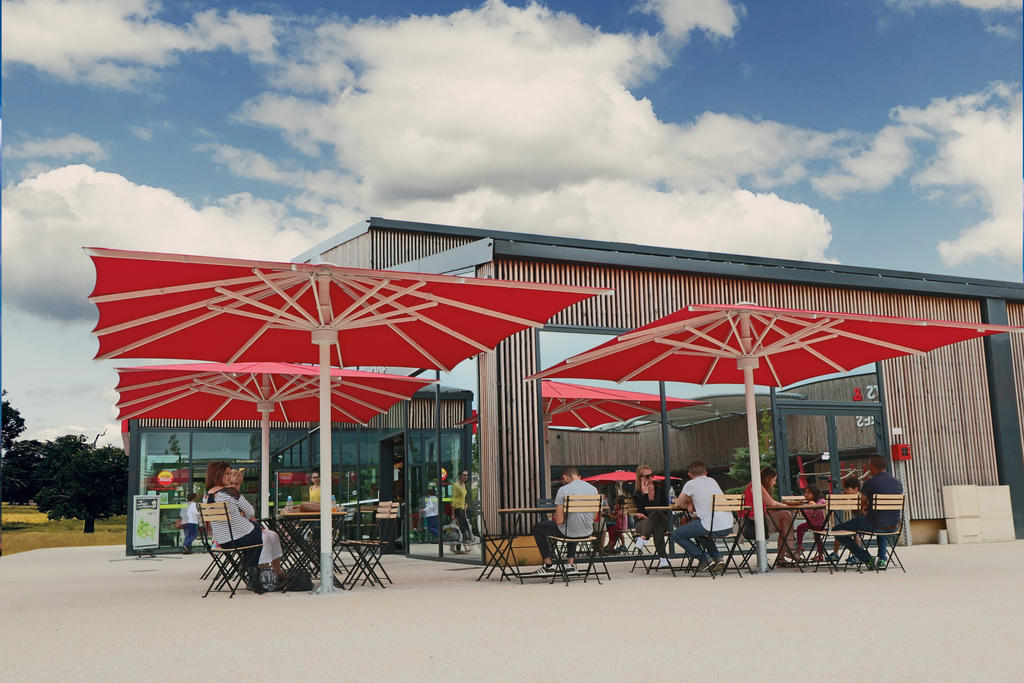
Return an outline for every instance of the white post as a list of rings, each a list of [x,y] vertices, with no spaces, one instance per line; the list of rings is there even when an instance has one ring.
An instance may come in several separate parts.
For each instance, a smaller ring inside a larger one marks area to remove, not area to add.
[[[330,376],[330,348],[337,338],[337,332],[329,328],[320,328],[312,331],[312,341],[319,346],[319,423],[320,478],[321,482],[320,509],[321,594],[334,592],[333,555],[333,520],[331,500],[331,494],[333,490],[331,453]]]
[[[765,573],[767,569],[767,562],[764,507],[760,474],[760,460],[756,403],[754,389],[753,372],[759,365],[759,358],[750,354],[737,359],[737,368],[743,371],[749,458],[751,474],[751,488],[759,573]],[[745,355],[753,352],[749,313],[743,312],[740,316],[740,345]]]
[[[260,512],[261,518],[265,519],[270,516],[269,508],[270,482],[269,472],[270,468],[269,458],[270,454],[270,421],[269,416],[273,409],[273,403],[261,401],[257,403],[257,408],[261,415],[261,456],[260,487],[261,493]]]
[[[758,359],[754,357],[737,358],[737,367],[743,371],[744,379],[747,429],[748,435],[749,459],[751,475],[752,505],[753,509],[759,573],[765,573],[767,569],[767,560],[762,487],[760,475],[760,458],[757,428],[757,417],[753,378],[753,371],[758,365]]]

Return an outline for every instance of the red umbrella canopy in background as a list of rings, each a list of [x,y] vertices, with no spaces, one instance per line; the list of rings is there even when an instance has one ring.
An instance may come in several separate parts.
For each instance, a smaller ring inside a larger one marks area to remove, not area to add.
[[[746,355],[764,360],[753,372],[754,385],[781,386],[826,374],[848,371],[865,364],[903,355],[923,353],[949,344],[1016,329],[1011,327],[972,323],[774,308],[742,304],[734,305],[691,305],[564,361],[529,378],[552,377],[601,379],[616,381],[657,380],[697,383],[744,383],[744,376],[734,360]],[[749,321],[748,334],[743,334],[744,319]]]
[[[581,478],[585,481],[592,483],[615,482],[634,482],[636,478],[636,472],[621,470],[616,471],[594,475]],[[653,475],[653,481],[664,481],[664,475]],[[671,477],[675,481],[682,481],[677,477]]]
[[[604,424],[623,421],[659,412],[661,408],[660,397],[656,395],[544,380],[541,384],[544,412],[550,426],[589,428]],[[706,402],[666,397],[666,410],[696,405],[706,405]]]
[[[251,420],[259,417],[258,405],[266,404],[270,421],[289,422],[318,420],[319,369],[314,366],[280,363],[250,363],[233,364],[201,363],[118,368],[119,419],[147,418],[152,419]],[[332,368],[330,374],[332,421],[364,424],[400,401],[408,399],[418,390],[433,383],[432,379],[382,374]]]
[[[606,289],[356,269],[320,264],[316,265],[87,248],[97,271],[95,287],[90,297],[100,311],[95,331],[100,343],[97,358],[173,358],[228,362],[273,360],[303,363],[320,363],[318,351],[308,333],[321,328],[330,334],[332,366],[392,366],[449,370],[466,358],[491,349],[503,339],[523,329],[541,325],[562,309],[594,295],[611,293]],[[295,339],[296,331],[306,333],[305,338]]]

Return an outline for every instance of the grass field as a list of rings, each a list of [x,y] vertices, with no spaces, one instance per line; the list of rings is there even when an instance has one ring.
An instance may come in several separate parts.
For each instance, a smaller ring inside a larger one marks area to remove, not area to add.
[[[126,516],[118,516],[103,520],[96,520],[94,534],[83,534],[84,520],[50,520],[33,506],[4,504],[2,514],[3,531],[2,542],[4,555],[42,548],[100,545],[123,545],[125,540]]]

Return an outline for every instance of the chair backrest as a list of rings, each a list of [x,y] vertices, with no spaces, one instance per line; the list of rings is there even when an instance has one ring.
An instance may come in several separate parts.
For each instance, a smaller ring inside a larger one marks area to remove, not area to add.
[[[624,508],[627,515],[634,517],[638,514],[638,509],[635,502],[630,496],[625,499],[625,504]]]
[[[712,500],[712,513],[717,512],[738,512],[744,509],[743,494],[714,494]]]
[[[887,511],[902,510],[904,503],[904,494],[874,494],[871,498],[870,504],[872,509],[876,511]]]
[[[847,512],[852,511],[856,512],[860,510],[861,504],[861,496],[859,493],[855,494],[830,494],[826,494],[826,500],[829,511],[840,511]]]
[[[207,523],[212,522],[228,522],[230,518],[228,512],[226,503],[222,502],[212,502],[214,503],[201,502],[199,506],[202,521]]]
[[[400,502],[396,501],[381,501],[378,505],[376,512],[376,518],[378,521],[384,519],[396,519],[399,515]]]
[[[563,507],[566,515],[573,514],[589,514],[592,518],[600,512],[604,503],[603,497],[599,494],[592,495],[568,495],[564,498]]]
[[[781,501],[787,503],[804,502],[805,499],[803,495],[785,495],[781,497]]]
[[[393,540],[395,535],[397,522],[400,514],[400,501],[381,501],[378,505],[375,517],[375,530],[376,540],[383,541],[389,541]]]

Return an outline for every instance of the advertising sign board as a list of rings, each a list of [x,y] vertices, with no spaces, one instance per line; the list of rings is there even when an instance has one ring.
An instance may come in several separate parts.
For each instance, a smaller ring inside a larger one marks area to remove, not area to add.
[[[160,499],[157,495],[134,495],[133,500],[133,546],[136,551],[155,548],[159,547],[159,521]]]

